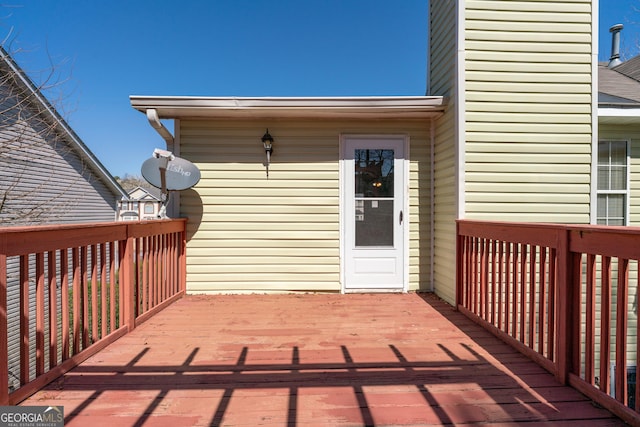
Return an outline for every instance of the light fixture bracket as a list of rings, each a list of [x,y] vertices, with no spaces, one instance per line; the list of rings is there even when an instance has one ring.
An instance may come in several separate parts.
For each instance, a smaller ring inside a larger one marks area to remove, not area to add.
[[[260,140],[262,141],[266,156],[266,161],[265,165],[266,167],[267,179],[269,175],[269,168],[272,152],[273,154],[273,145],[274,139],[270,134],[268,128],[267,128],[265,133]]]

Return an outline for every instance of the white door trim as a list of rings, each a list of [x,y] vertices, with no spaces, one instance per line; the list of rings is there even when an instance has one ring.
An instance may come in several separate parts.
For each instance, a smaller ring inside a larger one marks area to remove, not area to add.
[[[347,251],[345,245],[345,235],[347,231],[346,220],[347,216],[345,210],[346,201],[345,198],[345,168],[346,146],[345,141],[355,139],[372,140],[381,139],[395,139],[402,142],[404,154],[402,161],[403,164],[401,180],[403,191],[403,204],[402,208],[404,219],[402,223],[403,267],[403,277],[402,292],[407,292],[409,284],[409,250],[410,246],[409,241],[410,218],[409,207],[409,192],[410,140],[407,134],[346,134],[340,134],[339,143],[339,219],[340,245],[339,249],[340,255],[340,270],[341,292],[354,292],[354,290],[346,288],[345,258]],[[367,292],[378,292],[393,291],[397,292],[401,289],[371,289],[362,291]]]

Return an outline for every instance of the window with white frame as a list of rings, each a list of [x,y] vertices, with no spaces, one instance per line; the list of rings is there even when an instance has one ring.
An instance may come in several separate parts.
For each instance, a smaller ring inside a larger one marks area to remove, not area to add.
[[[627,141],[598,141],[597,199],[597,224],[604,225],[628,225],[629,184],[629,145]]]

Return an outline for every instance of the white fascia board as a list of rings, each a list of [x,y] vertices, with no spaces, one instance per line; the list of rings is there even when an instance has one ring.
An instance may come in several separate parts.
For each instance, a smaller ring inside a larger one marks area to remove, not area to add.
[[[408,97],[266,97],[254,98],[232,97],[208,97],[130,96],[131,106],[144,113],[147,109],[155,109],[161,118],[200,117],[266,117],[270,116],[283,117],[343,117],[347,116],[366,117],[379,117],[383,116],[424,118],[440,114],[444,108],[445,102],[443,97],[422,96]]]
[[[598,110],[598,125],[635,126],[640,125],[640,108],[614,108],[600,107]]]
[[[640,117],[640,108],[614,108],[598,107],[598,117]]]

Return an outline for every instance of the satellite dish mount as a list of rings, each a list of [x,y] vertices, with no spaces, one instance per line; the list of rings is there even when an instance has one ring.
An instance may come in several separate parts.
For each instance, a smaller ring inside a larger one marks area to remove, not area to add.
[[[166,208],[169,198],[166,181],[166,173],[169,162],[175,159],[175,156],[169,151],[156,148],[153,153],[153,156],[159,160],[158,168],[159,168],[161,187],[161,199],[162,205],[160,210],[158,214],[158,217],[163,219],[167,218],[166,213]]]
[[[185,190],[192,187],[198,183],[201,175],[199,169],[192,163],[187,160],[175,156],[172,152],[157,148],[153,151],[153,157],[149,158],[143,163],[141,171],[145,180],[155,187],[161,189],[161,199],[162,205],[158,217],[163,219],[167,218],[166,209],[169,199],[169,191],[176,191]]]

